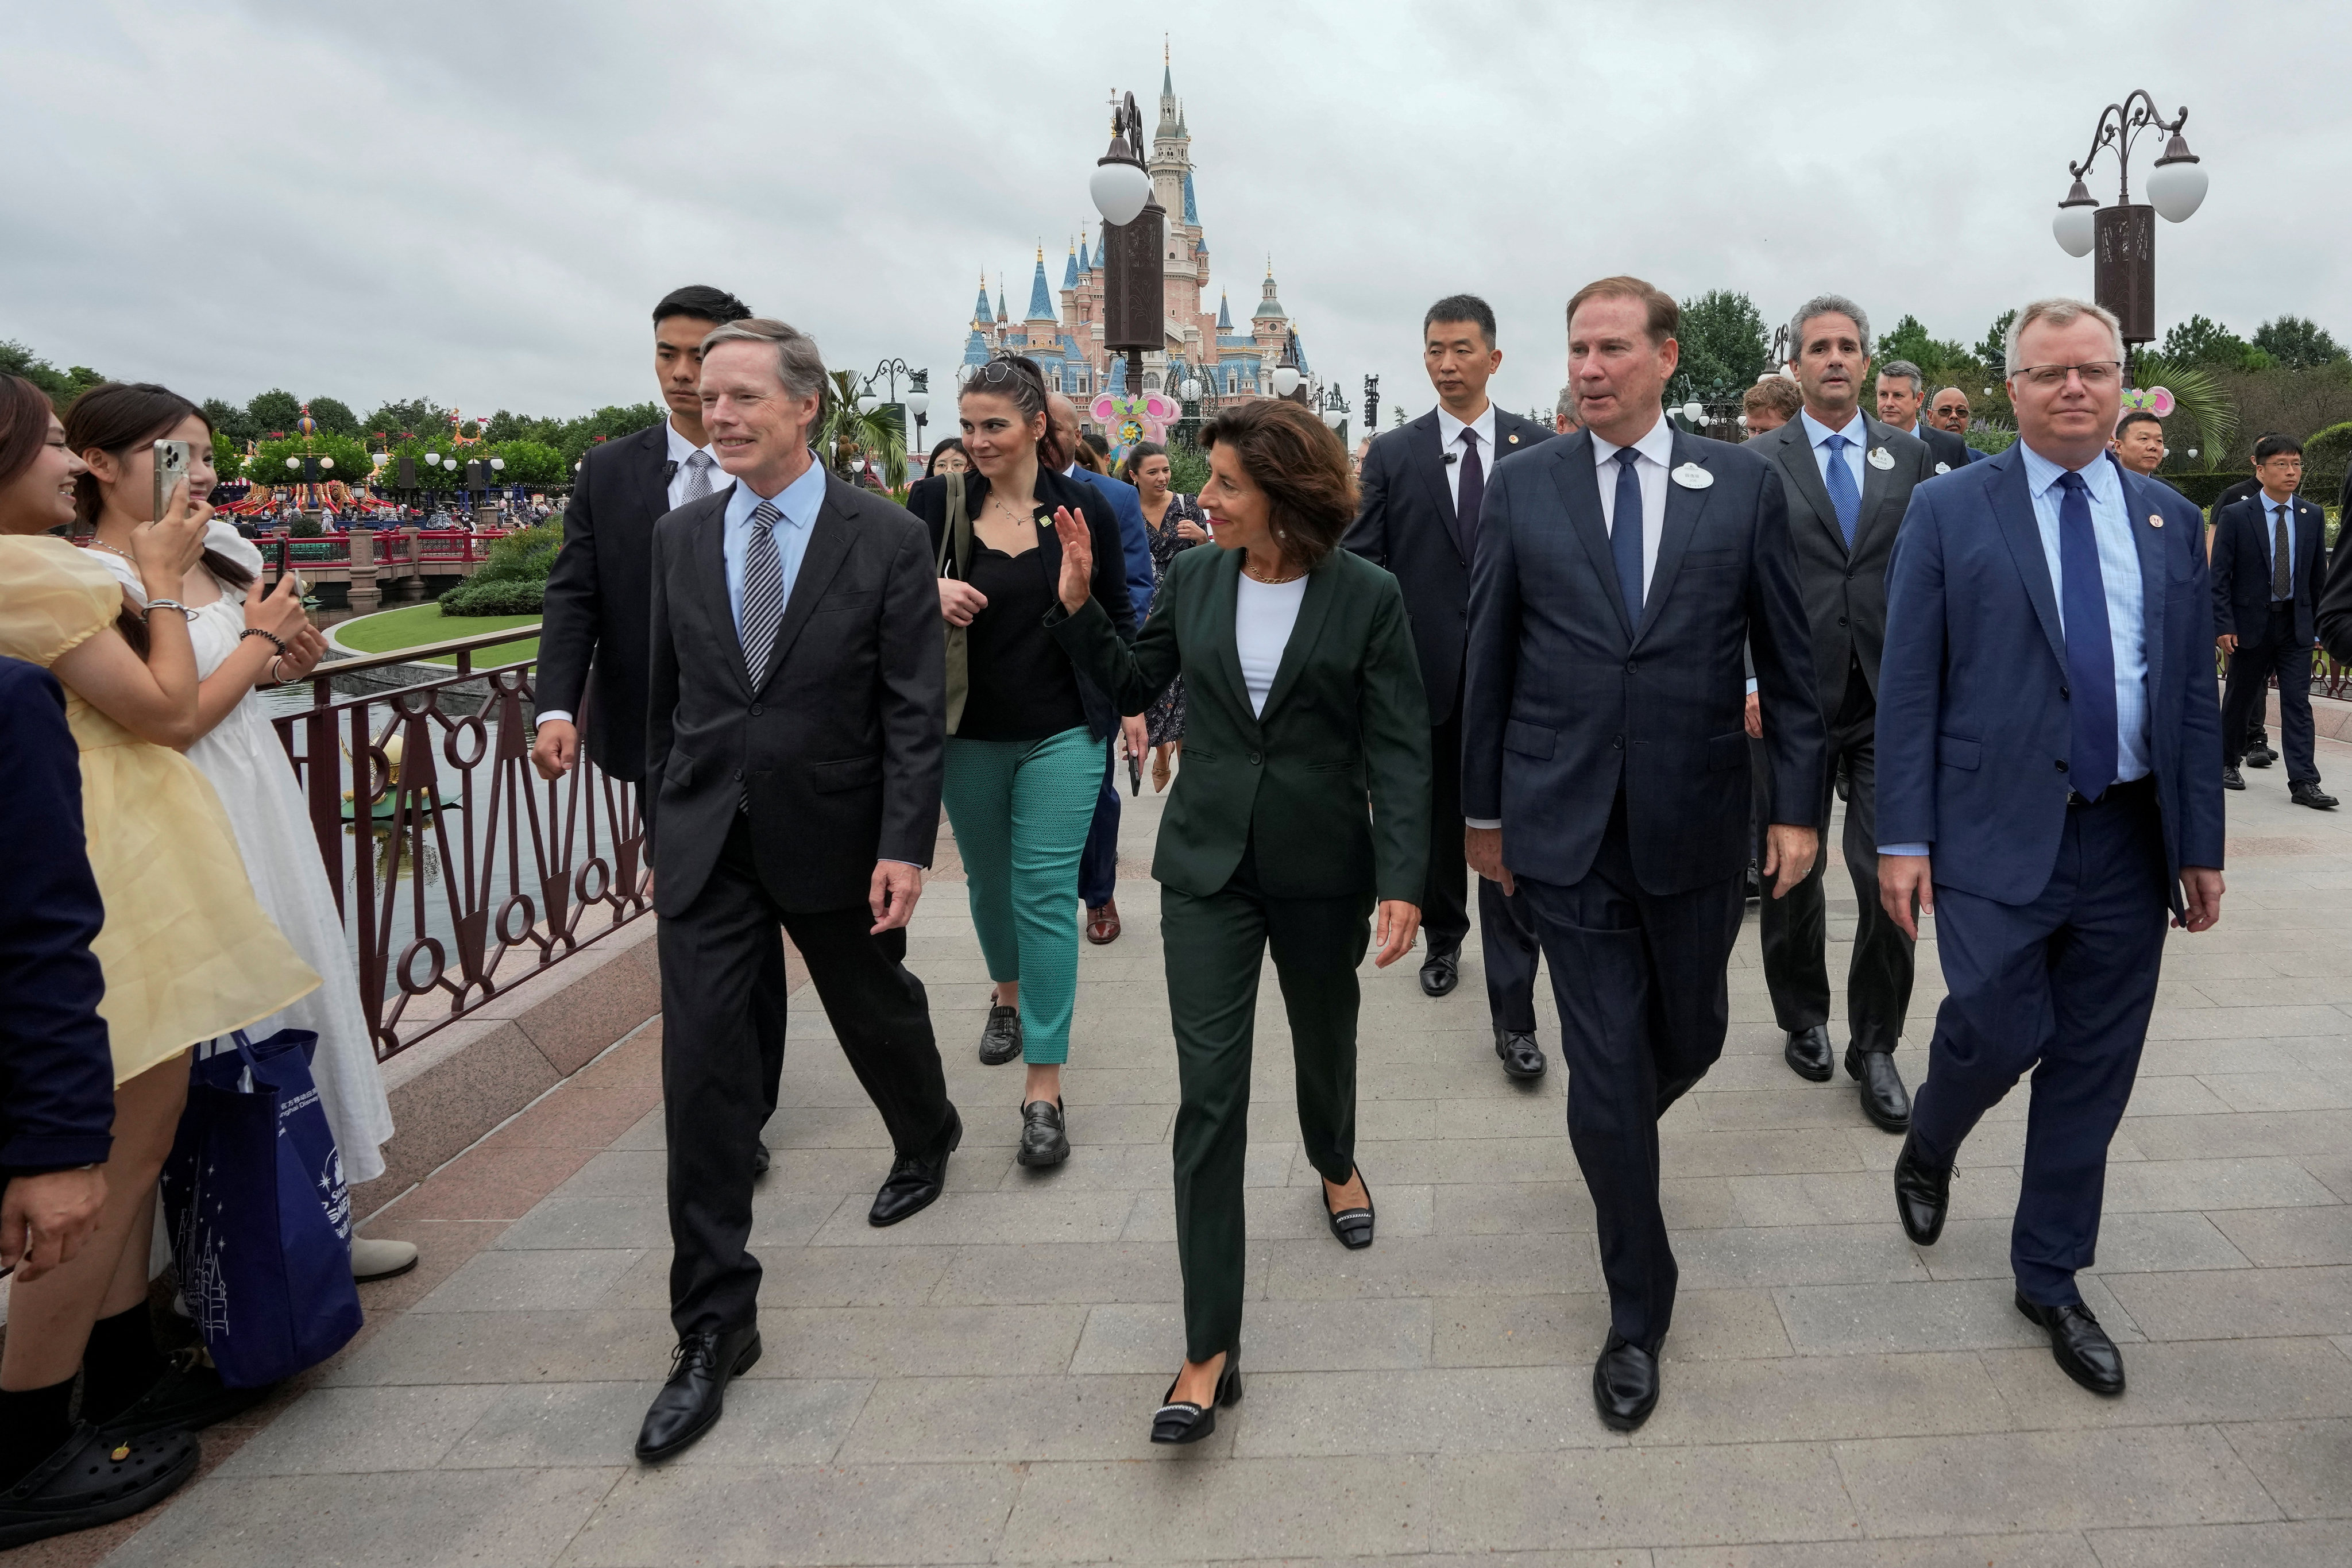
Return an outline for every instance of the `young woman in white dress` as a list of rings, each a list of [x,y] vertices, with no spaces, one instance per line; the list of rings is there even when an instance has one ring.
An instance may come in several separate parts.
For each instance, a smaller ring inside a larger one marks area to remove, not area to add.
[[[257,898],[292,947],[324,980],[317,990],[247,1031],[257,1040],[283,1028],[310,1029],[320,1037],[311,1068],[350,1184],[373,1180],[385,1170],[380,1146],[393,1135],[392,1120],[336,903],[310,827],[307,803],[255,689],[260,683],[308,676],[324,649],[324,638],[308,624],[292,574],[267,595],[253,591],[264,562],[254,544],[215,519],[202,561],[187,574],[183,590],[200,679],[197,738],[185,755],[210,780],[230,820]],[[145,605],[146,594],[126,549],[131,532],[152,511],[152,444],[165,438],[190,443],[189,493],[201,498],[215,485],[214,432],[196,405],[158,385],[118,384],[93,388],[76,400],[65,420],[68,443],[90,469],[79,481],[78,520],[96,525],[91,552],[121,578],[127,605]],[[353,1269],[362,1280],[383,1278],[413,1268],[418,1254],[411,1242],[353,1237]]]

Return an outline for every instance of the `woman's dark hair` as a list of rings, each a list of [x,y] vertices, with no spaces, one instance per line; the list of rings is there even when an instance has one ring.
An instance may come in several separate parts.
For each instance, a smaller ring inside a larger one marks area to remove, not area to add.
[[[1047,395],[1042,372],[1035,361],[1024,355],[998,354],[982,364],[961,390],[960,395],[986,395],[1003,396],[1012,402],[1024,424],[1047,414]],[[1040,466],[1059,468],[1047,460],[1047,445],[1054,439],[1049,416],[1047,431],[1038,443]]]
[[[140,447],[159,439],[193,415],[212,433],[212,423],[199,406],[160,384],[105,383],[85,391],[68,408],[63,420],[68,447],[80,455],[98,449],[121,461]],[[238,590],[249,588],[256,578],[248,569],[209,547],[203,553],[203,563],[223,585]],[[78,522],[94,526],[102,507],[97,475],[86,471],[76,480],[76,517]],[[149,648],[145,623],[126,603],[117,623],[127,642],[143,658]]]
[[[1248,476],[1269,498],[1269,520],[1286,562],[1310,570],[1331,552],[1356,515],[1357,491],[1346,450],[1336,433],[1306,408],[1283,399],[1255,399],[1222,409],[1200,432],[1202,447],[1229,447]]]
[[[1144,460],[1155,456],[1166,456],[1166,448],[1159,443],[1139,442],[1131,447],[1120,466],[1118,477],[1131,485],[1137,483],[1137,476]]]
[[[941,455],[951,450],[964,456],[969,463],[969,455],[959,437],[950,437],[936,444],[929,453],[925,463],[924,471],[926,478],[937,472],[936,466]]]
[[[0,373],[0,487],[5,487],[28,468],[47,441],[52,405],[47,395],[28,380],[13,374]]]

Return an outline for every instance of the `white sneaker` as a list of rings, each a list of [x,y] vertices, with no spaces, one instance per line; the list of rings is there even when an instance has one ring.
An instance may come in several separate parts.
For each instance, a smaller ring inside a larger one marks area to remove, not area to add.
[[[354,1236],[352,1244],[352,1272],[355,1280],[363,1282],[386,1279],[404,1274],[415,1267],[419,1258],[418,1248],[411,1242]]]

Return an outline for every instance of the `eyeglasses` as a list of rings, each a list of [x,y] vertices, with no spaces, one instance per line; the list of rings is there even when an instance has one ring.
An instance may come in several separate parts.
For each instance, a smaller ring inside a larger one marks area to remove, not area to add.
[[[2016,373],[2036,388],[2054,389],[2063,385],[2070,375],[2078,376],[2085,389],[2096,391],[2119,384],[2122,369],[2120,362],[2100,361],[2071,365],[2044,365],[2027,367]]]

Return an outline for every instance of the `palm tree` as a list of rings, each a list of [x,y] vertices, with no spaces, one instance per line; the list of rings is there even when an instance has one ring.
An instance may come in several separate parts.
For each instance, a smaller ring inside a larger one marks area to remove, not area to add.
[[[2199,454],[2197,461],[2209,469],[2217,466],[2235,434],[2238,423],[2237,408],[2210,371],[2145,349],[2134,357],[2131,378],[2135,386],[2147,388],[2160,386],[2169,391],[2176,403],[2175,416],[2188,434],[2188,440],[2175,445],[2194,447]]]
[[[844,370],[829,373],[813,445],[836,472],[846,474],[856,458],[864,457],[877,460],[887,486],[895,490],[907,482],[906,437],[898,410],[879,405],[870,413],[861,413],[856,405],[865,387],[855,372]]]

